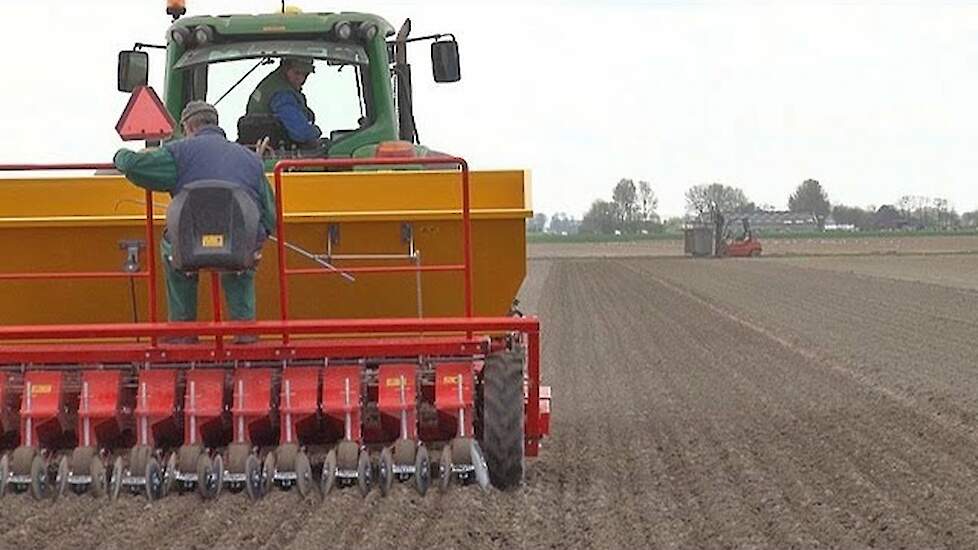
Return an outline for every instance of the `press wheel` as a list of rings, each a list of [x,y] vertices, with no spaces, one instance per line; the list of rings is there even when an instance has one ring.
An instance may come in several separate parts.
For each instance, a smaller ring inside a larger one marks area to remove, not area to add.
[[[53,495],[54,501],[64,496],[68,485],[69,467],[69,461],[67,456],[63,455],[58,462],[58,467],[55,482],[55,491]]]
[[[256,501],[263,496],[263,477],[262,470],[257,458],[254,454],[249,454],[244,463],[245,485],[245,489],[249,497],[252,501]]]
[[[357,468],[357,482],[361,495],[365,496],[369,493],[372,483],[372,470],[369,453],[365,448],[360,453]]]
[[[123,467],[123,458],[118,456],[114,462],[110,484],[110,498],[115,501],[118,497],[121,489],[124,474]]]
[[[425,496],[430,484],[431,478],[430,460],[426,446],[422,444],[418,446],[415,458],[415,472],[414,479],[416,489],[421,496]]]
[[[276,456],[274,452],[269,452],[266,456],[263,462],[262,469],[261,492],[262,496],[267,495],[270,491],[274,483],[274,478],[276,471]]]
[[[441,452],[439,467],[440,472],[439,487],[442,492],[446,492],[451,484],[454,475],[452,471],[452,446],[449,444],[444,447]]]
[[[196,470],[197,476],[197,490],[202,499],[207,500],[216,496],[216,491],[214,469],[214,465],[210,457],[205,454],[202,454],[198,457]]]
[[[380,453],[378,476],[378,484],[382,496],[387,496],[390,492],[392,488],[394,475],[393,468],[393,458],[390,448],[386,447]]]
[[[165,485],[163,472],[156,458],[151,456],[146,462],[144,492],[148,501],[152,502],[161,498],[164,496],[164,489]]]
[[[94,498],[104,498],[107,492],[107,481],[105,465],[100,457],[96,456],[91,462],[89,469],[92,481],[91,482],[89,491]]]
[[[325,498],[331,491],[335,484],[335,477],[337,466],[337,455],[335,449],[331,449],[326,456],[323,466],[320,485],[322,496]]]
[[[310,462],[307,455],[304,451],[300,451],[296,456],[294,462],[297,488],[301,497],[306,497],[312,488],[313,484],[311,468]]]
[[[164,496],[168,495],[173,489],[176,484],[177,466],[178,458],[176,452],[170,452],[166,464],[163,474],[163,492]]]
[[[48,483],[47,462],[41,455],[35,455],[32,461],[30,471],[31,484],[30,488],[32,496],[37,500],[42,500],[48,495],[49,491]]]
[[[0,460],[0,497],[3,497],[5,494],[9,474],[9,454],[4,454]]]

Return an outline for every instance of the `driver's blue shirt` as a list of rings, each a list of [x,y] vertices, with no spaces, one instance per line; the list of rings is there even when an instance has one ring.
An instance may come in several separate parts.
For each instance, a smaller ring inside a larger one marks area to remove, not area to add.
[[[279,91],[272,96],[269,105],[272,111],[285,128],[290,139],[294,142],[304,144],[314,142],[320,138],[322,133],[318,126],[309,121],[294,94],[287,91]]]

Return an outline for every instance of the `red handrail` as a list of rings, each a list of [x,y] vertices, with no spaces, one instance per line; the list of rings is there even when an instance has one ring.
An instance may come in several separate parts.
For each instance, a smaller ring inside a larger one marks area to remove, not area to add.
[[[398,267],[394,266],[380,267],[350,268],[342,271],[369,273],[390,273],[418,271],[464,271],[464,312],[466,318],[472,318],[472,305],[471,231],[469,165],[462,157],[449,156],[417,157],[311,159],[291,159],[278,161],[274,168],[274,181],[277,218],[276,225],[280,303],[280,317],[283,322],[289,319],[287,275],[306,275],[318,272],[332,273],[324,269],[290,269],[286,268],[285,253],[284,202],[283,196],[282,173],[285,169],[306,168],[351,168],[359,166],[384,166],[429,164],[458,166],[461,172],[463,240],[462,246],[463,260],[462,265],[434,265],[410,267]],[[283,343],[288,344],[290,335],[286,330],[283,334]]]
[[[153,204],[152,191],[146,189],[145,194],[145,230],[147,246],[148,270],[132,273],[108,272],[49,272],[45,273],[25,272],[10,272],[0,273],[0,280],[65,279],[109,279],[127,277],[146,278],[148,282],[148,299],[149,321],[155,323],[157,319],[155,236],[153,229]],[[23,171],[105,170],[115,170],[114,164],[108,163],[53,163],[49,164],[0,164],[0,172]],[[152,342],[155,344],[155,335]]]

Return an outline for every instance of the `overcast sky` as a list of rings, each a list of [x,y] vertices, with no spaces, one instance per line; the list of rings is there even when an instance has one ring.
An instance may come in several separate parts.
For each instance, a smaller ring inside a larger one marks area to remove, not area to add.
[[[460,42],[463,80],[457,85],[436,85],[431,81],[427,47],[418,45],[413,52],[416,115],[423,144],[468,157],[475,168],[527,168],[533,171],[535,209],[549,214],[562,210],[579,217],[594,199],[607,198],[619,177],[649,180],[660,199],[660,215],[676,215],[684,210],[683,192],[691,185],[715,181],[742,187],[753,201],[784,208],[790,191],[806,178],[820,179],[833,203],[876,205],[910,194],[947,197],[959,211],[978,209],[978,108],[978,5],[961,2],[720,2],[562,1],[520,2],[293,0],[306,11],[354,10],[382,14],[396,26],[410,15],[415,35],[452,31]],[[165,0],[2,0],[0,16],[6,23],[0,37],[2,75],[0,109],[4,132],[0,163],[37,161],[106,162],[121,144],[113,128],[128,98],[115,90],[116,53],[137,41],[161,43],[170,19],[164,15]],[[190,15],[277,11],[278,0],[187,0]],[[151,83],[162,89],[162,55],[151,53]]]

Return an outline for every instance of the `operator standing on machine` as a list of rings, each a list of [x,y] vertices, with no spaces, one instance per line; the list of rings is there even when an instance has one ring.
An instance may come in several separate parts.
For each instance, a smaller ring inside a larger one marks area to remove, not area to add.
[[[273,195],[261,161],[255,153],[238,144],[228,141],[223,130],[218,125],[218,113],[212,105],[202,101],[190,101],[182,112],[181,123],[185,139],[171,142],[158,149],[148,149],[138,152],[122,149],[115,154],[114,165],[135,185],[154,191],[167,192],[175,197],[186,184],[203,180],[218,180],[240,185],[257,203],[261,217],[259,243],[275,232],[276,216]],[[197,294],[198,276],[177,271],[171,264],[172,245],[165,233],[160,245],[165,271],[168,305],[168,319],[172,322],[196,321],[197,316]],[[221,278],[230,318],[239,321],[256,320],[256,310],[254,280],[254,269],[238,273],[222,273]],[[237,344],[252,343],[258,339],[252,335],[240,335],[233,340]],[[196,337],[170,339],[168,343],[196,343]]]

